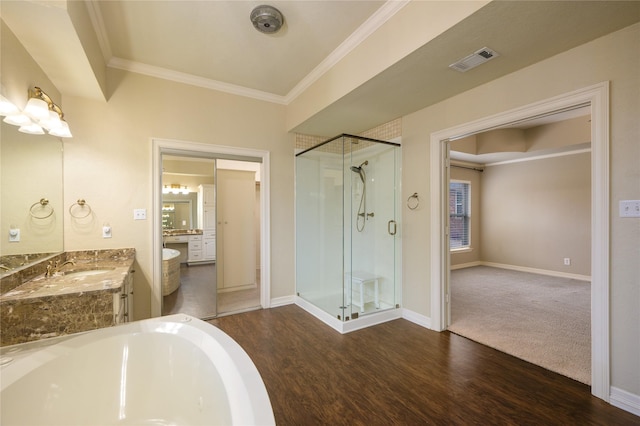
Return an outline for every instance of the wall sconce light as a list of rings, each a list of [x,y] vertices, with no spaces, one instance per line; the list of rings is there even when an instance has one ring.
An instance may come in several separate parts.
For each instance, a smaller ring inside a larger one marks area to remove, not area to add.
[[[187,195],[189,192],[187,186],[183,186],[179,184],[173,184],[169,185],[164,185],[162,191],[163,194],[176,194],[174,195],[180,194]]]
[[[16,114],[20,112],[19,108],[12,103],[7,99],[4,96],[0,95],[0,115],[4,116]]]
[[[71,138],[72,136],[68,125],[64,119],[64,114],[59,106],[55,104],[47,94],[38,87],[29,90],[29,99],[23,111],[22,111],[1,95],[0,98],[0,114],[5,116],[4,122],[14,125],[19,127],[20,132],[31,134],[45,134],[44,129],[51,135],[66,138]]]

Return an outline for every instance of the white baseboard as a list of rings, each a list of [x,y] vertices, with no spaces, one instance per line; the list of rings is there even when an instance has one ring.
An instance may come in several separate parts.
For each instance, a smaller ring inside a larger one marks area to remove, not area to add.
[[[531,273],[572,279],[583,281],[591,281],[591,276],[567,273],[556,271],[533,268],[506,264],[482,261],[476,261],[478,262],[473,262],[451,266],[451,270],[460,269],[476,266],[485,266]]]
[[[400,309],[392,309],[362,316],[356,319],[348,321],[342,321],[331,315],[300,297],[295,297],[295,304],[303,309],[338,332],[344,334],[389,321],[403,317]]]
[[[430,318],[418,313],[405,308],[403,308],[402,313],[402,318],[421,326],[428,329],[431,329],[431,323]]]
[[[610,391],[610,404],[621,409],[629,412],[637,416],[640,416],[640,396],[631,393],[611,386]]]
[[[285,296],[276,298],[272,298],[270,301],[270,308],[273,308],[287,305],[294,304],[296,296],[292,295],[288,295],[290,296]]]
[[[452,270],[462,269],[471,267],[483,265],[481,261],[473,261],[475,262],[471,262],[460,264],[451,265],[450,268]]]
[[[255,282],[254,284],[250,284],[239,286],[229,288],[225,288],[217,289],[218,294],[219,293],[226,293],[245,290],[249,290],[257,288],[257,284]]]

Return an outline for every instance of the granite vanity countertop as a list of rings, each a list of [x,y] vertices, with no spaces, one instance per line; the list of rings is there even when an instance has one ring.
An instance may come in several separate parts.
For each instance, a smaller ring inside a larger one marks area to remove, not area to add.
[[[182,229],[175,229],[171,230],[164,230],[163,232],[163,236],[170,236],[189,235],[202,235],[203,231],[200,229],[188,229],[190,230]]]
[[[131,268],[135,259],[135,250],[131,249],[123,250],[108,250],[73,252],[66,252],[66,259],[75,261],[75,265],[68,264],[60,268],[60,271],[49,277],[41,274],[25,282],[1,296],[2,303],[14,303],[31,299],[44,299],[51,297],[76,293],[82,293],[98,291],[119,292],[125,279]]]

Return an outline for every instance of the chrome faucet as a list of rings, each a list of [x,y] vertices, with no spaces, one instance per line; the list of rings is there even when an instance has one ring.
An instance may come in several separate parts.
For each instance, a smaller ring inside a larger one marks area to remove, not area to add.
[[[61,265],[59,260],[54,262],[49,260],[45,274],[45,277],[49,277],[60,271],[61,268],[68,264],[71,264],[75,266],[76,262],[73,260],[64,261]]]

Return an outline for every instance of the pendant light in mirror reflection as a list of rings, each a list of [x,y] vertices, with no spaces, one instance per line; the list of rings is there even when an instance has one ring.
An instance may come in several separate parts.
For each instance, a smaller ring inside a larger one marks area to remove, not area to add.
[[[3,121],[12,125],[19,126],[19,131],[25,133],[37,135],[45,134],[45,129],[48,134],[59,137],[68,138],[72,137],[68,124],[64,119],[64,114],[62,110],[58,105],[54,103],[48,95],[38,87],[29,90],[29,98],[26,106],[22,111],[5,97],[0,94],[0,115],[6,116]]]

